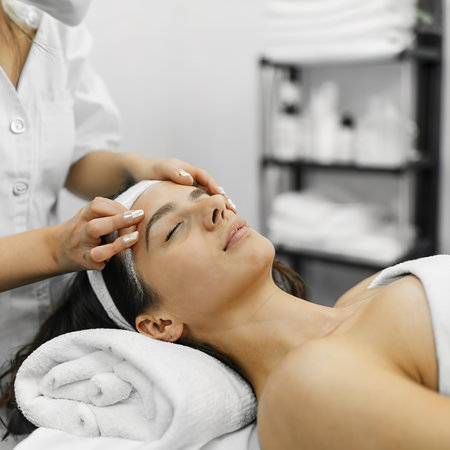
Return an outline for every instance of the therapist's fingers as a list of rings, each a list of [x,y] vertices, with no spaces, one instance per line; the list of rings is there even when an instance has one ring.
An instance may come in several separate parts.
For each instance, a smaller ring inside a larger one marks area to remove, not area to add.
[[[141,208],[136,210],[126,210],[118,214],[110,216],[91,219],[86,225],[86,231],[89,236],[94,239],[98,239],[103,236],[108,235],[116,231],[125,229],[126,230],[130,228],[130,231],[134,230],[135,226],[144,218],[144,212]]]
[[[117,238],[114,242],[97,246],[91,249],[90,254],[91,259],[95,262],[99,263],[104,262],[108,260],[113,256],[118,253],[128,248],[129,248],[137,242],[139,236],[138,231],[133,231],[133,232],[123,235]]]
[[[195,179],[197,183],[205,187],[209,192],[213,194],[217,194],[221,193],[219,189],[221,188],[218,183],[212,175],[207,171],[203,169],[196,167],[184,162],[181,162],[180,172],[184,172],[188,173]]]
[[[96,218],[108,216],[113,216],[121,213],[126,211],[126,208],[121,204],[113,200],[107,198],[101,197],[96,197],[84,208],[83,213],[85,220],[90,220]]]
[[[191,186],[197,184],[198,184],[204,187],[212,194],[219,194],[224,195],[227,201],[227,208],[235,212],[236,212],[236,206],[223,189],[211,174],[205,170],[191,165],[181,160],[174,158],[170,158],[166,159],[153,160],[152,174],[154,178],[163,180],[166,179],[173,181],[179,184]]]
[[[187,163],[183,163],[183,168],[179,170],[186,172],[193,176],[197,183],[204,187],[212,194],[219,194],[224,195],[227,201],[227,207],[235,212],[236,212],[236,206],[224,190],[210,173],[205,170],[191,165]]]

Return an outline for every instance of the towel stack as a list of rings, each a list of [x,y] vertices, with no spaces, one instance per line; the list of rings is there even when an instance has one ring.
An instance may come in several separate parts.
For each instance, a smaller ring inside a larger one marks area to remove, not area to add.
[[[414,38],[413,28],[416,22],[416,0],[266,0],[265,37],[264,53],[268,58],[280,61],[293,61],[305,63],[319,63],[325,61],[347,61],[391,57],[412,46]]]
[[[410,245],[414,236],[413,228],[399,230],[398,224],[384,211],[377,206],[354,202],[338,202],[319,193],[310,191],[288,192],[278,195],[273,203],[272,210],[268,223],[270,239],[276,244],[290,248],[346,256],[387,265],[400,258]]]

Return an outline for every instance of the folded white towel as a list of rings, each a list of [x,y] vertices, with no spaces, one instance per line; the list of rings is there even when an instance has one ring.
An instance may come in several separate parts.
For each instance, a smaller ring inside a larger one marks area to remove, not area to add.
[[[359,11],[363,11],[372,5],[376,5],[386,10],[394,11],[410,9],[415,7],[417,0],[266,0],[266,9],[268,13],[273,16],[285,16],[293,14],[307,18],[327,17],[344,12]]]
[[[415,11],[411,4],[414,2],[393,2],[389,0],[382,1],[378,0],[376,1],[360,2],[355,8],[338,8],[334,10],[329,8],[325,11],[321,10],[318,14],[305,14],[301,9],[299,10],[289,5],[284,5],[278,1],[269,2],[266,9],[265,16],[267,21],[276,21],[293,20],[303,27],[308,28],[316,27],[322,28],[348,22],[362,21],[370,17],[384,15],[388,14],[397,16],[410,15],[415,15]],[[294,6],[301,6],[301,3],[297,2]]]
[[[411,48],[414,42],[414,26],[416,22],[416,0],[268,0],[263,31],[262,52],[265,57],[281,62],[313,63],[328,62],[343,62],[363,60],[375,60],[394,57],[406,49]]]
[[[405,34],[404,36],[397,36],[396,41],[390,42],[379,39],[357,40],[350,42],[327,42],[322,44],[308,45],[299,45],[294,42],[288,43],[269,43],[265,45],[263,52],[266,58],[279,62],[307,64],[317,64],[334,62],[338,63],[342,62],[346,63],[354,61],[376,61],[394,58],[403,51],[411,47],[413,43],[413,36]]]
[[[355,39],[365,39],[376,38],[390,41],[394,37],[408,33],[412,33],[412,27],[415,22],[415,16],[411,17],[387,15],[369,17],[364,20],[358,21],[341,22],[332,26],[315,27],[312,29],[300,26],[296,20],[268,21],[266,29],[267,41],[274,42],[285,40],[303,45],[307,44],[312,45],[338,40],[343,42]]]
[[[19,370],[15,385],[17,402],[25,417],[38,426],[56,429],[84,436],[109,436],[154,442],[155,448],[178,449],[189,449],[198,448],[217,436],[237,430],[253,421],[256,413],[256,401],[250,386],[235,372],[214,358],[199,351],[179,345],[154,340],[134,332],[123,330],[95,329],[66,334],[47,342],[28,357]]]
[[[348,200],[342,201],[347,195],[344,191],[333,193],[336,199],[340,197],[341,201],[336,201],[314,191],[286,192],[277,196],[274,200],[268,222],[269,236],[273,242],[289,248],[307,250],[332,254],[345,255],[382,264],[390,264],[400,258],[414,241],[414,227],[404,227],[400,230],[387,210],[379,206]]]

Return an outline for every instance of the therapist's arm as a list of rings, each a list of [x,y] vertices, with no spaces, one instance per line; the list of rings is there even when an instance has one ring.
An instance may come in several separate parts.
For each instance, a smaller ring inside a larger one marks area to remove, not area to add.
[[[58,225],[34,230],[6,237],[0,238],[0,292],[14,288],[53,276],[85,269],[103,269],[105,262],[116,253],[130,247],[135,244],[138,238],[135,226],[144,217],[141,211],[132,213],[116,202],[103,198],[96,198],[88,205],[82,209],[71,219]],[[106,244],[102,244],[101,237],[120,229],[122,235],[113,242]]]
[[[174,158],[162,159],[151,159],[135,153],[118,153],[106,151],[96,151],[88,154],[72,165],[67,178],[66,187],[73,193],[81,197],[90,199],[96,196],[109,197],[119,192],[130,179],[137,181],[148,179],[163,180],[167,179],[183,185],[192,185],[195,179],[199,184],[205,187],[213,194],[224,193],[220,188],[216,180],[206,171]],[[230,209],[235,209],[230,199],[229,203]]]

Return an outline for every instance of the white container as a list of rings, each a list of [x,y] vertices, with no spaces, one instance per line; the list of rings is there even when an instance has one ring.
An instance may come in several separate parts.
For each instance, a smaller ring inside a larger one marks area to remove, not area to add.
[[[298,76],[298,71],[294,68],[289,68],[284,73],[279,85],[279,96],[277,109],[273,117],[272,128],[272,152],[274,157],[285,160],[294,160],[301,157],[302,149],[303,124],[301,106],[301,91]]]

